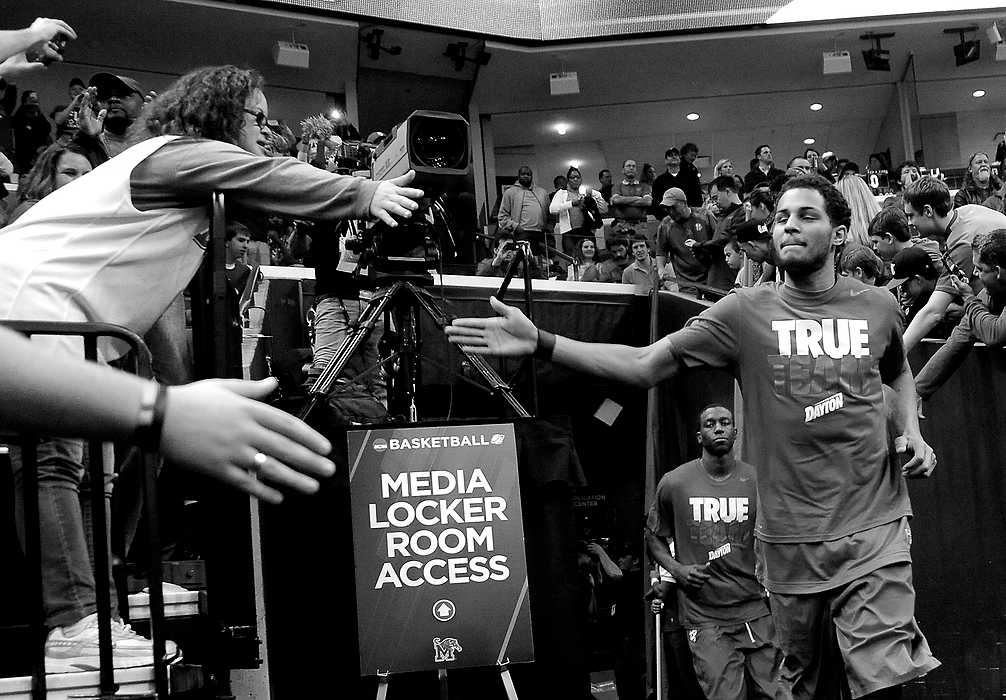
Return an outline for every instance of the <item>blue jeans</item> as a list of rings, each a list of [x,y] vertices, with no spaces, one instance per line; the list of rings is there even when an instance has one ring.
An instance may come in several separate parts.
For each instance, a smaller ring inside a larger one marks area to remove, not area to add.
[[[321,296],[315,302],[314,330],[315,334],[314,353],[310,375],[317,376],[325,369],[366,307],[366,302],[358,299],[342,299],[336,296]],[[378,363],[378,344],[384,329],[383,319],[379,319],[373,330],[350,359],[344,369],[343,376],[352,379]],[[379,369],[370,373],[362,380],[365,390],[379,402],[386,404],[387,394],[383,371]]]
[[[60,627],[72,624],[96,611],[95,584],[92,562],[93,542],[89,516],[85,527],[84,511],[90,512],[90,503],[82,510],[80,487],[85,473],[84,444],[81,440],[62,438],[40,438],[37,448],[41,557],[43,569],[43,599],[47,626]],[[11,451],[15,488],[15,509],[19,540],[24,547],[24,507],[21,450],[13,446]],[[106,511],[110,513],[109,503],[113,478],[113,462],[109,453],[104,458]],[[110,586],[113,616],[117,615],[117,600],[109,571],[106,577]]]

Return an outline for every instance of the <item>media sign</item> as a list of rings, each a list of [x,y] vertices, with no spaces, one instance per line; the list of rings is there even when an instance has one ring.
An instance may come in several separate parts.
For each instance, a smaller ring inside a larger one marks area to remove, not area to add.
[[[534,660],[514,429],[508,424],[349,431],[348,438],[361,675],[435,669],[446,664],[450,668],[493,666],[508,658],[512,663]]]

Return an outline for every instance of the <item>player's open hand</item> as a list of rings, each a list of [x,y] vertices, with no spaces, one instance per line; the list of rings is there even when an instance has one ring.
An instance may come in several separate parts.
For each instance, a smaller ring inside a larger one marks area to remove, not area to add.
[[[902,467],[902,474],[907,478],[928,478],[935,469],[937,461],[936,455],[930,446],[922,439],[921,435],[910,435],[906,434],[895,438],[895,450],[899,454],[912,456]]]
[[[307,493],[314,493],[320,487],[314,476],[327,477],[334,473],[334,464],[324,457],[331,451],[331,445],[324,437],[293,416],[259,401],[276,390],[276,380],[272,378],[256,382],[236,380],[208,380],[169,389],[161,442],[162,454],[179,466],[205,475],[269,502],[277,503],[282,500],[281,492],[262,482],[268,482],[280,488]]]
[[[371,216],[392,227],[399,225],[391,215],[408,218],[419,206],[415,200],[422,198],[425,194],[422,190],[406,186],[415,178],[415,171],[411,170],[406,174],[380,183],[371,201],[370,210]]]
[[[537,346],[537,328],[519,309],[506,305],[491,296],[490,303],[497,316],[489,318],[465,318],[455,319],[445,330],[450,341],[475,354],[505,356],[522,356],[532,354]]]

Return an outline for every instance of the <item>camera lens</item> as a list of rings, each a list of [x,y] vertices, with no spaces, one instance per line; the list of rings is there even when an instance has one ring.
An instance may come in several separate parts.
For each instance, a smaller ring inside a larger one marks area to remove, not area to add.
[[[462,121],[438,119],[429,119],[419,117],[411,126],[411,142],[410,147],[413,161],[417,164],[433,168],[466,169],[468,165],[468,148],[467,125]]]

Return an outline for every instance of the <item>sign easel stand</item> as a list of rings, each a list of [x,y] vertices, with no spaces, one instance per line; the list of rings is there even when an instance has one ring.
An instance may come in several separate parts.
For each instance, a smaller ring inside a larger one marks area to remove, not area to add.
[[[498,664],[498,669],[508,700],[519,700],[509,669],[509,659],[506,659]],[[448,671],[446,663],[439,666],[437,671],[438,675],[439,693],[440,700],[449,700],[448,683]],[[384,672],[378,671],[378,684],[376,694],[376,700],[387,700],[390,672]]]
[[[509,700],[518,700],[518,698],[514,684],[509,671],[509,660],[508,658],[498,663],[498,666],[502,682]]]
[[[440,700],[449,700],[447,666],[444,662],[438,669],[438,680],[439,684]]]

